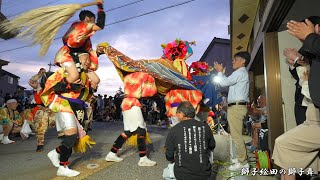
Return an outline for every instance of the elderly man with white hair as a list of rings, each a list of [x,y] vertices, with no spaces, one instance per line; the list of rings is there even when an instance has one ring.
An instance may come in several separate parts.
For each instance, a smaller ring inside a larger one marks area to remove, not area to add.
[[[6,101],[6,103],[5,107],[1,108],[0,109],[0,125],[2,126],[3,130],[3,138],[1,141],[2,144],[10,144],[16,142],[11,140],[10,140],[8,136],[10,132],[15,133],[19,133],[21,130],[21,128],[23,121],[19,113],[16,109],[18,105],[17,101],[14,99],[10,99]]]

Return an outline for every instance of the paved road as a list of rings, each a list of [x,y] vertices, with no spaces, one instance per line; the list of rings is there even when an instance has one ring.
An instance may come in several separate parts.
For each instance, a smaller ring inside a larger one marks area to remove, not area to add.
[[[164,146],[166,134],[167,134],[168,130],[165,130],[158,127],[148,127],[148,131],[153,142],[153,147],[149,146],[150,152],[149,158],[157,162],[157,165],[153,167],[139,167],[138,165],[139,157],[136,148],[129,148],[128,152],[123,155],[130,154],[126,157],[124,157],[124,161],[119,163],[115,163],[111,166],[100,171],[88,177],[89,180],[101,179],[112,180],[116,180],[120,179],[127,180],[158,180],[162,179],[162,172],[164,168],[169,164],[165,159],[163,146]]]
[[[94,122],[93,131],[89,133],[97,143],[93,149],[89,149],[87,153],[83,154],[73,154],[70,160],[73,163],[69,166],[81,172],[80,176],[73,178],[66,178],[56,177],[56,168],[52,166],[46,155],[52,149],[59,145],[60,141],[56,138],[57,134],[55,129],[49,129],[46,138],[46,143],[45,150],[40,153],[35,152],[36,144],[36,140],[34,136],[23,142],[20,138],[16,138],[16,143],[8,145],[0,144],[0,180],[40,180],[55,179],[53,180],[70,179],[109,180],[161,180],[163,170],[168,164],[165,158],[163,147],[168,130],[155,126],[148,126],[148,131],[153,142],[152,146],[149,145],[150,155],[150,159],[155,160],[158,164],[154,167],[139,167],[137,164],[139,160],[137,149],[129,146],[124,146],[120,153],[125,160],[119,163],[107,162],[104,159],[115,140],[123,130],[123,124],[120,122]],[[216,137],[217,145],[215,155],[221,154],[224,155],[228,154],[228,147],[224,147],[226,140]],[[249,178],[243,176],[234,178],[237,180]],[[227,179],[218,175],[216,179]],[[256,177],[248,179],[262,179]],[[272,177],[267,179],[273,179]]]
[[[113,143],[123,129],[122,123],[118,122],[111,123],[101,122],[96,122],[94,125],[94,130],[90,134],[97,143],[94,148],[89,150],[86,154],[73,154],[71,160],[72,162],[71,167],[81,172],[81,176],[74,179],[109,179],[111,180],[124,179],[128,180],[133,179],[137,179],[141,180],[146,179],[162,179],[162,171],[167,165],[164,155],[163,149],[162,149],[168,130],[153,126],[148,127],[148,130],[153,141],[153,146],[148,148],[151,148],[150,157],[151,159],[157,161],[158,165],[154,167],[140,167],[137,165],[139,158],[135,148],[124,146],[121,153],[122,153],[125,161],[118,163],[111,163],[104,160],[105,155],[108,153]],[[27,180],[33,180],[60,179],[65,179],[63,178],[55,178],[56,168],[51,165],[46,155],[50,150],[57,146],[60,142],[56,137],[56,133],[55,129],[49,129],[46,136],[46,143],[45,150],[40,153],[35,152],[36,138],[32,137],[25,141],[23,141],[19,138],[16,139],[16,143],[8,145],[0,144],[0,162],[1,166],[0,171],[1,176],[0,179]],[[87,164],[94,164],[96,168],[92,170],[87,168]]]

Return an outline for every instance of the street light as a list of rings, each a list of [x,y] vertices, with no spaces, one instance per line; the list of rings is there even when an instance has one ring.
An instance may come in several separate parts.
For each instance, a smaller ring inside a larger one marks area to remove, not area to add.
[[[217,76],[213,76],[213,82],[215,83],[219,83],[223,80],[222,79],[221,77],[216,75]]]

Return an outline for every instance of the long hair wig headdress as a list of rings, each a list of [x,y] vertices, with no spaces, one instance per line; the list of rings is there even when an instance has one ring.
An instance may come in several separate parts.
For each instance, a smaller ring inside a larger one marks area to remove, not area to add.
[[[43,7],[31,10],[20,15],[9,21],[5,21],[0,24],[0,28],[5,32],[10,32],[17,33],[17,38],[28,38],[32,39],[32,44],[40,44],[41,48],[39,54],[42,56],[46,54],[54,38],[61,26],[67,22],[76,12],[82,8],[88,6],[95,5],[98,3],[95,1],[90,3],[84,4],[70,4],[51,6]]]

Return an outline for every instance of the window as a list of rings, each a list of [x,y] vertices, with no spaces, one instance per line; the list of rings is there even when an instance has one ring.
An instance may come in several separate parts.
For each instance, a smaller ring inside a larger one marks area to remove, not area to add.
[[[11,76],[7,76],[8,78],[8,82],[9,84],[13,84],[13,78]]]

